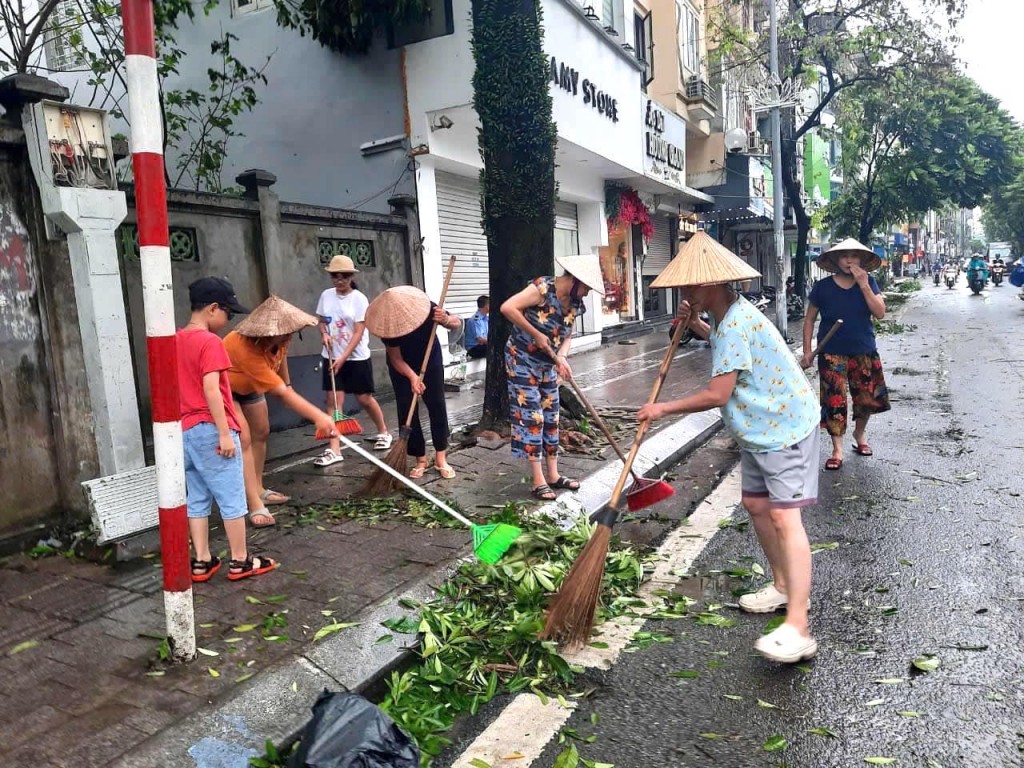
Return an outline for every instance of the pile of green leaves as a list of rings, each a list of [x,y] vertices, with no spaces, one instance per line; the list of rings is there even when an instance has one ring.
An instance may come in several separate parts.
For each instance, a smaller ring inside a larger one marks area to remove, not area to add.
[[[388,692],[381,705],[418,743],[424,755],[424,767],[450,742],[444,735],[459,714],[472,714],[499,694],[532,692],[540,696],[572,696],[573,670],[558,653],[555,644],[536,639],[543,625],[543,609],[594,529],[584,520],[567,532],[549,522],[526,517],[510,504],[495,520],[520,525],[525,531],[501,562],[494,566],[476,561],[464,564],[440,589],[440,597],[421,606],[416,649],[417,663],[404,671],[395,671],[388,683]],[[648,558],[630,546],[614,539],[607,558],[604,587],[598,622],[629,610],[629,601],[622,598],[635,594],[647,571]]]
[[[895,285],[893,289],[897,292],[905,294],[916,292],[921,290],[922,288],[920,281],[916,279],[905,280]]]

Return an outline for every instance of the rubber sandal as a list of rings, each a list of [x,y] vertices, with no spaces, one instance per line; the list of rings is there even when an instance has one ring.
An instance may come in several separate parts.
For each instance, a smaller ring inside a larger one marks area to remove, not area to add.
[[[234,581],[264,574],[274,570],[280,565],[271,558],[260,556],[250,556],[244,561],[230,560],[229,567],[228,579]]]
[[[249,512],[250,524],[253,528],[267,528],[275,526],[278,523],[271,513],[265,509],[251,511]],[[264,522],[257,522],[257,518],[265,518]],[[269,522],[265,521],[269,518]]]
[[[843,464],[843,459],[829,458],[825,464],[825,469],[829,471],[836,471],[842,468]]]
[[[873,451],[870,445],[866,443],[862,443],[860,444],[856,444],[853,448],[854,452],[863,457],[873,457]]]
[[[260,495],[260,499],[268,506],[287,504],[291,498],[281,493],[270,489],[266,489]],[[276,500],[271,499],[272,496],[277,496]]]
[[[422,479],[427,471],[428,467],[427,465],[423,465],[417,464],[409,473],[409,477],[412,479]]]
[[[443,479],[454,479],[456,476],[455,470],[451,466],[447,465],[440,466],[435,464],[434,469],[439,472],[439,473]]]
[[[541,501],[553,501],[557,499],[556,495],[549,485],[543,484],[536,487],[531,490],[531,494],[537,499]]]
[[[215,575],[222,565],[222,561],[217,556],[212,556],[210,560],[204,561],[193,559],[191,560],[192,576],[192,582],[197,583],[203,583],[208,581]]]
[[[389,450],[392,445],[393,439],[392,435],[383,433],[377,435],[373,446],[374,450],[382,451]]]
[[[560,476],[557,480],[549,482],[549,484],[552,489],[576,491],[580,489],[581,485],[579,481]]]
[[[313,463],[319,467],[327,467],[340,462],[344,461],[344,456],[340,453],[336,453],[331,449],[327,447],[320,456],[314,459]]]

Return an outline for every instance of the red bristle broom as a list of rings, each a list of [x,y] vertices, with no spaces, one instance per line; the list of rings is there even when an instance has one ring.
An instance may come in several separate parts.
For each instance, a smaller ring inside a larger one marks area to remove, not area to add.
[[[338,405],[334,366],[333,361],[333,340],[325,347],[327,351],[332,395],[334,409],[332,417],[335,423],[336,433],[340,435],[354,435],[363,433],[362,427],[356,419],[345,415]],[[324,434],[317,430],[316,439],[320,440],[327,439],[333,436]]]
[[[590,518],[598,526],[565,577],[548,610],[545,626],[540,635],[541,639],[555,640],[567,648],[578,648],[589,641],[593,628],[595,614],[600,595],[612,529],[619,516],[624,487],[650,423],[646,421],[640,425],[608,506]],[[658,398],[685,328],[681,322],[676,328],[662,362],[648,404],[653,404]]]

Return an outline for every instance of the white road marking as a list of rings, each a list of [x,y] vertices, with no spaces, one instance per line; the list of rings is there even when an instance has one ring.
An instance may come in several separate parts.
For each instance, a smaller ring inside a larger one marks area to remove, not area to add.
[[[571,716],[572,703],[568,710],[550,698],[546,706],[534,694],[523,694],[516,697],[475,741],[456,760],[451,768],[471,768],[471,761],[477,759],[495,768],[528,768]],[[639,595],[645,602],[654,603],[655,591],[672,589],[689,570],[697,558],[718,531],[718,524],[721,519],[732,515],[740,501],[740,470],[737,466],[697,508],[688,521],[671,532],[658,550],[659,560],[651,579],[640,588]],[[576,652],[563,654],[569,663],[587,667],[608,669],[615,663],[634,635],[646,623],[641,617],[629,616],[602,625],[600,639],[608,648],[586,647]],[[639,614],[651,613],[653,608],[647,607],[634,610]]]
[[[304,464],[312,463],[312,458],[308,454],[303,456],[269,470],[264,471],[266,475],[276,474]]]
[[[520,694],[504,709],[500,715],[453,764],[451,768],[475,768],[471,761],[478,760],[494,768],[521,768],[529,765],[538,758],[549,740],[566,723],[574,708],[574,703],[570,702],[568,708],[563,707],[557,700],[549,698],[546,705],[535,694]]]

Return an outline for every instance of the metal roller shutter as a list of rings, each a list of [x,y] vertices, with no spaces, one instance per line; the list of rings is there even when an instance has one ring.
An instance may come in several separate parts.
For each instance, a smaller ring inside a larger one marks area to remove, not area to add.
[[[557,201],[555,205],[555,228],[574,231],[578,231],[578,213],[576,204],[562,201]]]
[[[448,259],[454,254],[457,258],[446,304],[450,312],[465,317],[471,316],[477,310],[476,297],[489,293],[489,264],[486,237],[482,228],[479,184],[476,179],[438,172],[436,178],[442,263],[447,264]]]
[[[659,215],[651,218],[654,225],[654,234],[647,246],[647,256],[643,264],[643,275],[658,275],[666,268],[673,257],[671,239],[671,225],[668,217]]]

